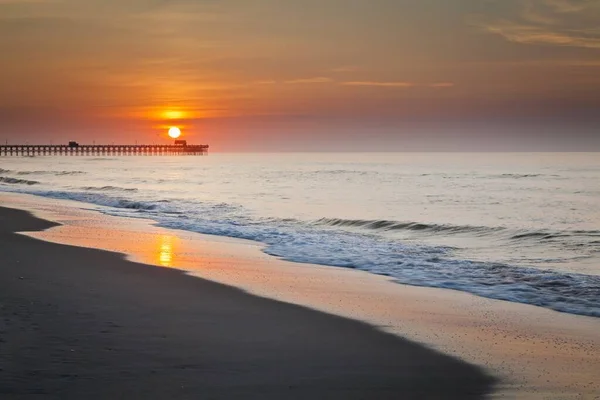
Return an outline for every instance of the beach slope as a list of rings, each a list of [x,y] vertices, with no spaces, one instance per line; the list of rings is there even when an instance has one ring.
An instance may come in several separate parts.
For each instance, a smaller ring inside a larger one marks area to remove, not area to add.
[[[181,271],[155,267],[128,261],[120,254],[45,242],[14,233],[51,228],[54,224],[36,218],[25,212],[0,207],[0,398],[44,395],[59,398],[151,398],[372,399],[389,398],[452,399],[481,398],[491,391],[494,380],[479,368],[376,329],[363,323],[330,315],[302,307],[254,296],[237,289],[186,275]]]

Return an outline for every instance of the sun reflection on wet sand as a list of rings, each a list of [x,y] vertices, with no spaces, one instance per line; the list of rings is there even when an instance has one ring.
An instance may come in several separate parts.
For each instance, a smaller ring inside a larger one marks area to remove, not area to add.
[[[174,256],[173,245],[176,238],[170,235],[161,235],[157,238],[159,239],[158,264],[164,267],[173,267]]]

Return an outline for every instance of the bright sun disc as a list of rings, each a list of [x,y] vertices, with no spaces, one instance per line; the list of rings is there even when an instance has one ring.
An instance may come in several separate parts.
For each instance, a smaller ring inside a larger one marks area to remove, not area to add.
[[[181,132],[179,128],[177,127],[170,127],[168,131],[168,135],[172,138],[178,138],[181,134]]]

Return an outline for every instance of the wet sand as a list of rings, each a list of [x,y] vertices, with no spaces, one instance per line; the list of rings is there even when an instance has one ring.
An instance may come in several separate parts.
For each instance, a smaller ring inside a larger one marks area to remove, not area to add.
[[[127,260],[120,254],[41,241],[13,232],[42,230],[56,225],[19,210],[0,208],[0,392],[2,398],[44,395],[59,398],[336,398],[344,399],[411,398],[480,398],[491,391],[494,379],[477,367],[356,321],[277,301],[255,296],[231,287],[189,276],[178,270],[155,267]]]
[[[357,270],[288,262],[263,254],[260,243],[161,228],[148,220],[109,216],[97,211],[103,208],[66,200],[55,200],[28,195],[0,193],[0,203],[31,212],[37,217],[63,224],[47,231],[30,232],[25,235],[49,242],[95,248],[126,254],[128,259],[141,263],[184,270],[187,274],[241,289],[258,296],[304,306],[330,314],[366,322],[378,329],[416,342],[484,368],[499,379],[494,388],[493,398],[520,399],[599,399],[600,383],[597,378],[600,365],[600,319],[561,313],[530,305],[487,299],[458,291],[401,285],[389,278]]]

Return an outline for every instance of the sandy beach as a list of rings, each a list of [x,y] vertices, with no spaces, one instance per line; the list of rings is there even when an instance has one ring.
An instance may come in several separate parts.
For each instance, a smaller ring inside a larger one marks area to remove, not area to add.
[[[100,307],[104,314],[96,331],[83,335],[111,341],[110,348],[118,348],[113,341],[138,346],[139,337],[152,341],[135,348],[136,353],[163,351],[170,353],[153,359],[151,371],[167,369],[174,376],[187,371],[173,371],[168,365],[198,365],[194,354],[185,354],[196,361],[172,361],[188,347],[198,346],[195,340],[207,341],[207,323],[216,330],[222,346],[233,340],[237,362],[247,363],[241,355],[251,354],[252,366],[258,361],[274,362],[263,353],[279,352],[277,372],[284,363],[304,376],[288,386],[311,387],[314,391],[297,392],[298,397],[330,398],[337,395],[348,398],[350,392],[360,398],[461,398],[493,393],[492,398],[595,399],[600,393],[597,372],[600,367],[600,322],[595,318],[572,315],[527,305],[487,299],[456,291],[399,285],[389,278],[355,270],[286,262],[262,253],[258,243],[170,230],[155,226],[150,221],[103,215],[77,202],[42,199],[29,195],[2,194],[3,204],[30,211],[40,218],[62,224],[45,231],[36,230],[16,236],[7,231],[40,229],[52,225],[38,220],[32,227],[17,227],[14,221],[34,221],[25,214],[4,218],[1,224],[13,242],[23,240],[23,246],[39,246],[52,249],[66,259],[49,270],[40,270],[33,261],[31,274],[47,274],[44,282],[56,282],[69,288],[53,295],[82,296],[74,320],[95,321],[96,311],[90,313],[86,302],[93,300],[93,309]],[[336,333],[331,325],[330,338],[305,325],[322,326],[311,322],[302,322],[303,330],[288,327],[301,322],[286,310],[287,306],[308,318],[313,314],[329,321],[359,326],[376,341],[360,347],[368,354],[356,355],[356,345],[350,343],[347,327]],[[324,357],[337,365],[340,356],[346,372],[325,369],[341,377],[330,391],[330,382],[320,381],[318,387],[307,385],[317,379]],[[421,379],[430,382],[441,379],[457,390],[464,385],[477,389],[477,393],[457,394],[447,389],[431,392],[419,392],[422,388],[412,386]],[[417,344],[419,357],[393,356],[396,341],[406,345],[406,338]],[[321,336],[331,344],[317,350],[299,350],[299,337],[321,346]],[[157,343],[142,331],[181,343],[157,350]],[[224,313],[229,316],[234,306],[243,316],[224,319],[218,317],[223,304],[229,304]],[[445,357],[441,353],[452,356],[452,374],[459,373],[458,378],[447,374]],[[280,347],[266,351],[266,340],[254,345],[257,335]],[[295,350],[284,350],[290,346],[302,353],[302,361],[291,361]],[[384,346],[379,356],[371,351],[375,342]],[[366,381],[372,378],[380,383],[387,378],[385,389]],[[268,314],[264,307],[284,313],[286,317]],[[307,377],[302,363],[312,364]],[[98,252],[87,248],[96,248],[119,253]],[[214,386],[215,396],[226,388]],[[159,367],[160,359],[174,363]],[[45,285],[38,285],[37,290],[51,290]],[[352,364],[361,372],[346,370]],[[111,321],[119,325],[118,329],[109,328]],[[234,365],[229,353],[223,358]],[[35,252],[36,256],[46,259],[45,253]],[[253,304],[258,307],[248,311],[245,306]],[[353,385],[348,391],[340,382]],[[286,329],[285,339],[277,329]],[[368,379],[357,382],[356,375]],[[3,273],[14,272],[4,266]],[[357,360],[367,356],[368,362]]]
[[[1,300],[0,392],[3,398],[20,398],[37,395],[61,398],[447,398],[480,398],[491,391],[494,380],[479,368],[356,321],[333,316],[306,308],[254,296],[237,289],[189,276],[177,270],[152,267],[126,260],[119,254],[46,242],[13,233],[46,229],[56,225],[36,218],[23,211],[1,208],[0,213],[0,231],[3,257],[0,270]]]

